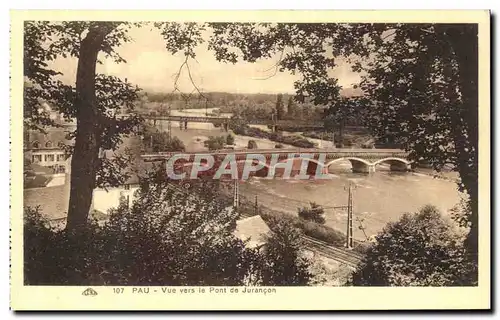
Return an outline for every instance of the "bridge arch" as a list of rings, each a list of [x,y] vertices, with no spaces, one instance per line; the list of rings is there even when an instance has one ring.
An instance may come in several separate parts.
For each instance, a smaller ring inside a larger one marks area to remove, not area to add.
[[[329,167],[333,164],[337,162],[343,161],[347,161],[351,162],[352,172],[357,173],[367,173],[374,172],[374,168],[375,168],[374,164],[364,159],[356,157],[340,157],[342,158],[335,159],[326,164],[326,166],[329,170]]]
[[[326,167],[328,167],[333,164],[340,161],[346,161],[346,160],[351,162],[360,162],[368,166],[373,164],[366,160],[361,158],[353,157],[340,157],[342,158],[338,158],[331,161],[326,164]]]
[[[405,159],[396,157],[389,157],[387,158],[381,159],[376,161],[374,164],[375,165],[377,165],[386,162],[400,162],[410,166],[411,162]]]
[[[411,162],[405,159],[396,157],[389,157],[383,159],[377,160],[374,164],[374,166],[384,163],[385,163],[389,164],[390,168],[391,171],[395,171],[404,172],[408,171]]]

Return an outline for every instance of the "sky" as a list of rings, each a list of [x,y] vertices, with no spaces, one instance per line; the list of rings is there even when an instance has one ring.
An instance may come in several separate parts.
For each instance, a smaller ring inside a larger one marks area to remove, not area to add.
[[[105,60],[103,65],[97,65],[97,72],[116,76],[137,85],[144,90],[158,92],[171,92],[174,88],[174,75],[179,69],[184,59],[183,53],[173,55],[164,48],[164,41],[157,28],[152,30],[148,27],[132,28],[128,33],[134,41],[122,44],[116,51],[128,62],[118,64],[110,60]],[[191,61],[189,65],[194,82],[204,92],[260,93],[294,93],[293,83],[300,77],[286,72],[278,72],[267,80],[274,72],[274,66],[278,60],[279,56],[253,63],[240,62],[233,64],[217,62],[213,52],[208,50],[206,43],[199,46],[196,51],[196,61]],[[74,84],[76,77],[77,60],[73,58],[59,58],[50,64],[54,69],[63,73],[62,80],[67,83]],[[331,75],[339,79],[339,84],[345,88],[350,88],[355,83],[359,82],[359,76],[350,70],[350,66],[343,61],[339,61],[338,67],[331,71]],[[187,70],[185,68],[178,81],[178,88],[184,92],[191,92],[194,88],[188,76]]]

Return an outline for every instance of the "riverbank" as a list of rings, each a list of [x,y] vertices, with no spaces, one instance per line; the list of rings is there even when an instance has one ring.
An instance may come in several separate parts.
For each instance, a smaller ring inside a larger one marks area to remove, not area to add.
[[[237,135],[242,136],[247,136],[251,137],[255,139],[260,139],[269,140],[275,143],[275,145],[283,145],[285,144],[300,148],[312,148],[316,147],[316,144],[300,135],[292,134],[284,134],[280,132],[269,132],[256,127],[251,127],[245,124],[232,124],[230,127],[233,132]]]
[[[460,181],[459,175],[458,173],[453,171],[445,172],[438,172],[432,169],[422,168],[416,168],[411,171],[416,174],[427,176],[437,179],[450,182],[459,183]]]
[[[272,228],[273,225],[281,220],[285,220],[290,222],[307,236],[322,241],[335,247],[341,248],[345,247],[346,241],[346,235],[342,232],[322,224],[311,221],[307,221],[283,211],[272,209],[264,205],[259,205],[255,208],[255,203],[245,197],[240,200],[239,212],[244,216],[249,216],[260,215],[267,224]],[[370,243],[355,240],[353,251],[361,254],[365,253]]]

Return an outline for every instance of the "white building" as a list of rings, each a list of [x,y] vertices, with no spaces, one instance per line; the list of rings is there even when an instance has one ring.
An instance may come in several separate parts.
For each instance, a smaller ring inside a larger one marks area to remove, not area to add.
[[[107,214],[110,209],[115,208],[119,206],[121,201],[125,201],[128,207],[131,207],[133,203],[136,199],[135,197],[135,193],[139,188],[138,183],[132,182],[128,182],[128,183],[118,187],[113,187],[105,189],[103,188],[98,188],[94,189],[91,207],[91,211],[94,210]]]

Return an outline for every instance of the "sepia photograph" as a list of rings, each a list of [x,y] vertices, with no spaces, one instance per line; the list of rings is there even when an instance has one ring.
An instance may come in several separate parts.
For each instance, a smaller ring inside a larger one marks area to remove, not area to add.
[[[104,287],[113,287],[113,294],[193,293],[222,294],[237,292],[242,297],[278,295],[282,287],[344,288],[349,287],[478,287],[480,256],[489,258],[489,240],[480,245],[481,232],[489,232],[489,177],[479,179],[479,154],[484,151],[482,170],[489,170],[489,90],[480,110],[480,87],[489,88],[489,76],[480,80],[481,21],[489,33],[489,12],[479,11],[475,22],[398,22],[274,21],[245,21],[210,18],[137,20],[95,19],[20,19],[22,56],[11,56],[21,62],[17,77],[22,80],[22,105],[11,105],[23,115],[18,125],[23,137],[12,141],[22,153],[15,162],[22,168],[23,180],[15,183],[21,191],[19,219],[21,287],[54,288],[81,286],[74,299],[98,299]],[[481,199],[480,184],[488,188]]]

